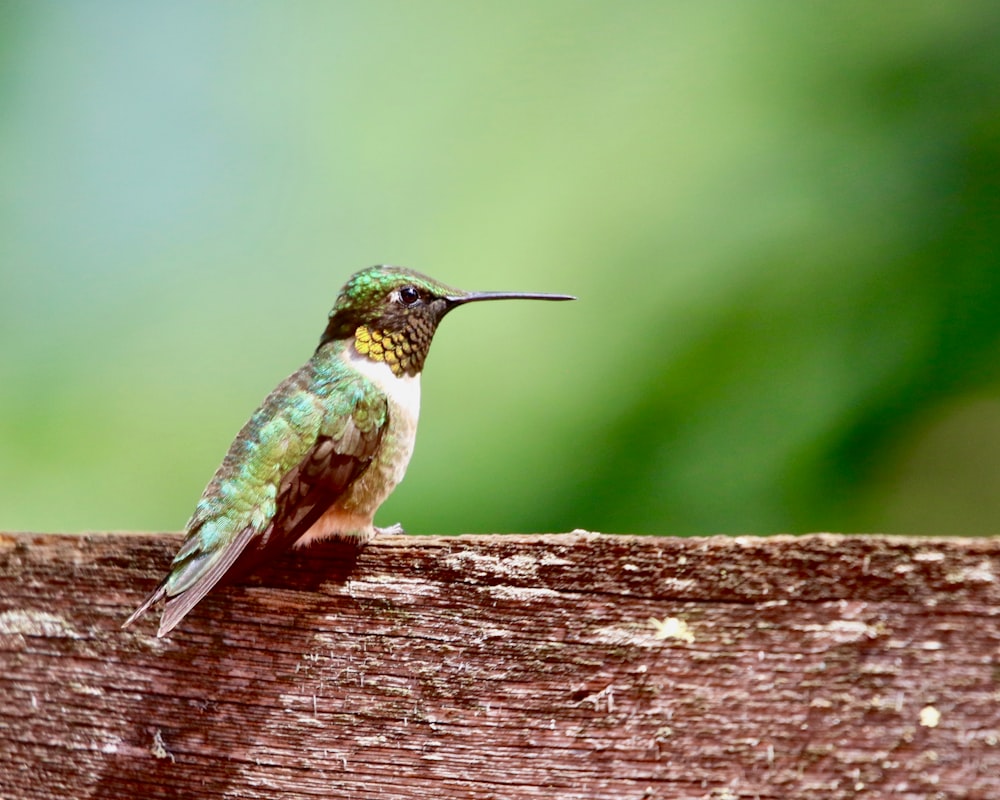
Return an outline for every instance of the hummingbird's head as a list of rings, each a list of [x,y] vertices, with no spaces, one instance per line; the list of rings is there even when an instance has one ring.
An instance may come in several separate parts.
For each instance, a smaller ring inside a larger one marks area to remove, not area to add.
[[[320,342],[319,347],[336,340],[349,340],[356,351],[372,360],[386,362],[396,375],[417,375],[422,369],[436,328],[445,315],[455,307],[469,302],[499,299],[532,299],[563,300],[576,299],[565,295],[489,292],[467,292],[449,287],[422,274],[405,268],[381,265],[368,268],[353,274],[341,291],[329,317],[329,322]]]

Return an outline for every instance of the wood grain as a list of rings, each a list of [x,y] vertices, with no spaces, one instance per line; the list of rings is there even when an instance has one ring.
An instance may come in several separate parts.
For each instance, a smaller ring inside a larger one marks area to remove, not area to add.
[[[684,539],[573,534],[545,536],[392,537],[355,552],[331,544],[287,554],[266,571],[209,596],[169,638],[156,639],[153,618],[122,632],[118,625],[160,578],[179,542],[177,535],[0,535],[0,794],[2,798],[588,798],[999,798],[1000,785],[1000,541],[833,536]]]

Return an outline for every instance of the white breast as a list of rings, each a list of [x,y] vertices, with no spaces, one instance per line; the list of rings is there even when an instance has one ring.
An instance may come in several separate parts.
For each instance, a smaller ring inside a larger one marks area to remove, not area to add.
[[[420,399],[420,374],[398,376],[393,373],[391,367],[384,362],[377,362],[357,353],[353,347],[347,347],[342,357],[353,368],[369,379],[386,394],[391,405],[396,407],[394,410],[415,423],[419,415]]]

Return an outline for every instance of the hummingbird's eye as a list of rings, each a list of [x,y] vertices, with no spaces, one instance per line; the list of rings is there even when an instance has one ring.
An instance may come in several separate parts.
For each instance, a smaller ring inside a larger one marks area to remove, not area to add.
[[[412,306],[417,303],[420,298],[419,292],[413,285],[406,285],[399,289],[398,295],[401,302],[406,306]]]

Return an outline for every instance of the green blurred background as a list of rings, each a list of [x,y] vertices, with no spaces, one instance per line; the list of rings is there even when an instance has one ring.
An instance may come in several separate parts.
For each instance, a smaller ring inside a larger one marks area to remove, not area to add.
[[[463,308],[444,322],[425,372],[421,432],[407,478],[378,518],[417,533],[568,530],[677,534],[869,531],[921,534],[993,534],[1000,511],[1000,3],[979,3],[191,2],[3,2],[0,18],[0,530],[179,530],[236,431],[271,387],[310,355],[338,289],[352,271],[379,261],[407,265],[463,288],[574,292],[577,304],[499,304]]]

